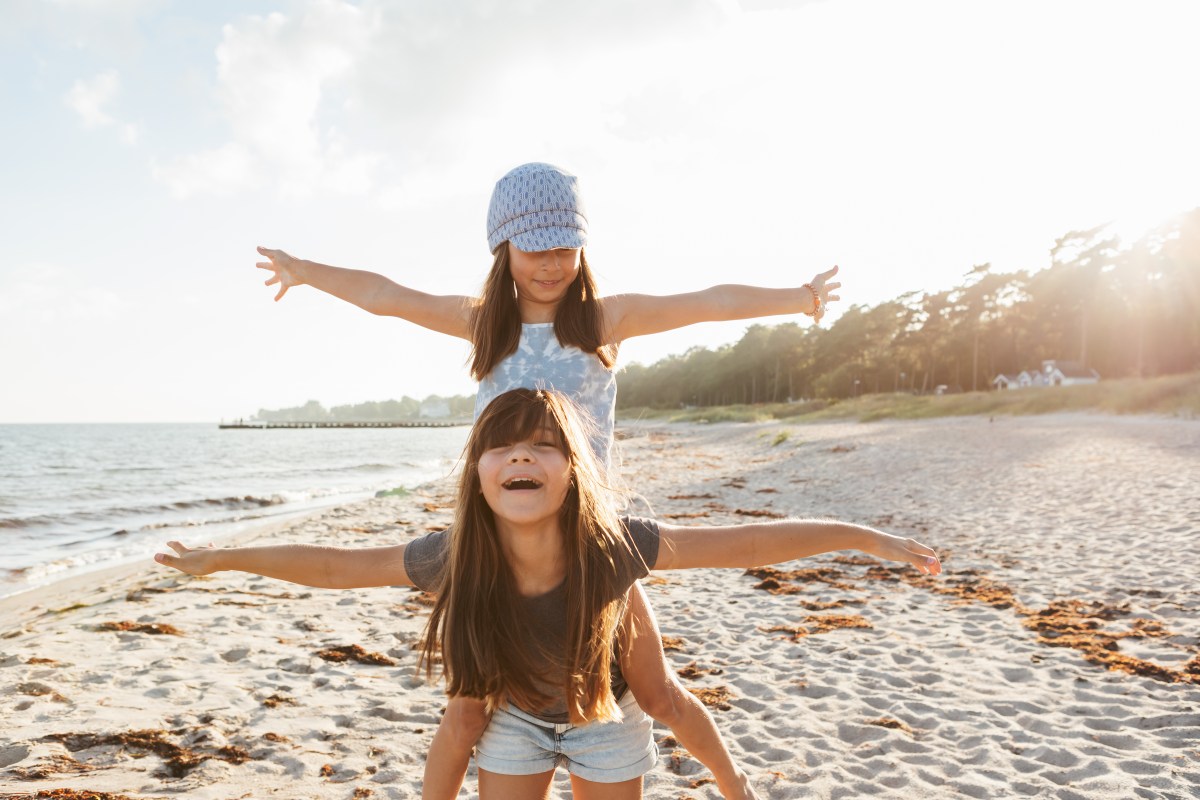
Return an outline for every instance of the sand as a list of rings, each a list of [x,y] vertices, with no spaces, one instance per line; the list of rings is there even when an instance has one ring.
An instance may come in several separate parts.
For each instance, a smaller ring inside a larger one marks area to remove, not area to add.
[[[926,542],[944,554],[945,574],[936,580],[848,554],[830,554],[752,575],[735,570],[656,573],[646,582],[675,666],[708,701],[728,743],[763,798],[1196,798],[1200,788],[1200,424],[1179,419],[1073,415],[798,425],[622,425],[624,470],[657,516],[681,524],[716,524],[786,515],[827,516],[870,524]],[[417,675],[413,647],[428,613],[420,595],[405,589],[318,591],[233,572],[195,579],[149,564],[42,590],[0,605],[0,797],[35,797],[39,791],[70,788],[133,798],[416,798],[426,750],[445,702],[438,686]],[[443,482],[402,498],[382,498],[328,511],[259,535],[259,540],[376,545],[446,525],[452,488]],[[705,770],[657,728],[662,759],[645,780],[647,798],[718,798]],[[566,776],[559,773],[554,796],[569,796]],[[473,768],[461,797],[475,797]]]

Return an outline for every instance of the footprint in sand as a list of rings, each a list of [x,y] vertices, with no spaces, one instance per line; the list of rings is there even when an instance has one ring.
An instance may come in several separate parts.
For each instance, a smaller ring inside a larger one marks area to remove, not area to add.
[[[219,655],[223,660],[230,663],[240,661],[246,658],[250,652],[249,647],[238,647],[230,650]]]
[[[4,769],[9,767],[22,761],[29,756],[30,750],[27,746],[19,744],[0,747],[0,769]]]

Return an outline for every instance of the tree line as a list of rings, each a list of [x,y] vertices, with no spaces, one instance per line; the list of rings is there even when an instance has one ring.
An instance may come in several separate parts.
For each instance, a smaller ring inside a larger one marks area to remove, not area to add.
[[[649,365],[630,364],[618,375],[618,406],[667,408],[851,397],[859,394],[897,391],[927,393],[941,385],[960,391],[987,390],[997,374],[1041,369],[1042,360],[1073,361],[1096,370],[1103,378],[1164,375],[1200,369],[1200,208],[1164,223],[1127,248],[1103,226],[1069,233],[1055,241],[1048,266],[1037,271],[995,272],[988,263],[972,267],[958,286],[942,291],[909,293],[873,307],[851,306],[828,328],[787,323],[773,326],[752,325],[738,342],[714,350],[698,347]]]
[[[422,402],[406,395],[399,400],[374,401],[336,406],[326,409],[318,400],[311,400],[300,406],[273,410],[260,409],[255,416],[258,421],[267,422],[348,422],[397,421],[421,418],[421,406],[438,408],[444,403],[451,417],[470,417],[474,410],[475,395],[445,397],[430,395]]]

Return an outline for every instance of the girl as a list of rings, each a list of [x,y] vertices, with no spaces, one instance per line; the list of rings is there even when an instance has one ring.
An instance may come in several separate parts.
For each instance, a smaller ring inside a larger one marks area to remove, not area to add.
[[[497,182],[489,204],[487,234],[494,261],[480,297],[430,295],[399,285],[376,273],[338,268],[294,258],[280,250],[257,248],[268,260],[256,265],[273,273],[266,285],[278,284],[277,302],[291,287],[308,284],[378,315],[394,316],[472,342],[471,373],[480,383],[476,403],[476,417],[494,396],[514,388],[551,388],[568,394],[588,415],[596,433],[590,440],[600,462],[607,466],[612,442],[616,394],[615,363],[619,344],[626,339],[698,323],[802,312],[819,320],[841,283],[830,283],[837,266],[795,289],[771,289],[722,284],[702,291],[661,297],[634,294],[599,297],[584,251],[589,228],[576,177],[553,165],[534,163],[516,167]],[[624,654],[630,686],[639,704],[653,717],[673,730],[679,742],[711,771],[721,792],[728,800],[750,800],[755,797],[747,776],[733,762],[704,706],[680,685],[666,663],[649,607],[639,586],[630,600],[638,628],[655,634],[642,637]],[[488,722],[481,704],[452,700],[427,757],[424,800],[449,800],[457,795],[475,742]]]
[[[473,697],[495,715],[477,746],[480,798],[547,798],[556,765],[563,762],[570,773],[573,795],[581,800],[631,800],[642,797],[642,777],[656,761],[649,720],[627,694],[619,654],[632,645],[625,599],[635,580],[654,570],[714,567],[755,567],[851,547],[884,559],[909,563],[929,575],[941,572],[935,551],[914,541],[848,523],[798,520],[717,527],[670,526],[643,519],[619,518],[575,406],[559,393],[518,389],[501,394],[480,415],[467,443],[452,527],[401,545],[355,549],[295,545],[191,549],[170,541],[176,555],[156,554],[156,561],[194,575],[234,569],[324,588],[413,585],[438,594],[424,637],[422,658],[429,672],[439,651],[450,695]]]

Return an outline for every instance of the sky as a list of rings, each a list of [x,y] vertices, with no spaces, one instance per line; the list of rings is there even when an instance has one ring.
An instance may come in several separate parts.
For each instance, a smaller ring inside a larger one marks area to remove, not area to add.
[[[728,282],[794,288],[835,263],[841,267],[842,308],[952,287],[977,263],[1005,271],[1045,267],[1056,236],[1106,223],[1127,241],[1174,214],[1200,206],[1200,120],[1194,40],[1200,9],[1195,1],[795,0],[293,0],[0,0],[0,422],[217,422],[316,399],[326,405],[475,391],[466,369],[467,344],[392,318],[376,317],[305,286],[274,303],[254,249],[259,243],[324,263],[367,269],[433,294],[476,294],[490,265],[484,222],[491,187],[511,167],[530,161],[555,162],[579,176],[589,211],[589,256],[602,294],[682,292]],[[620,363],[651,363],[669,354],[736,341],[750,322],[707,323],[624,343]]]

